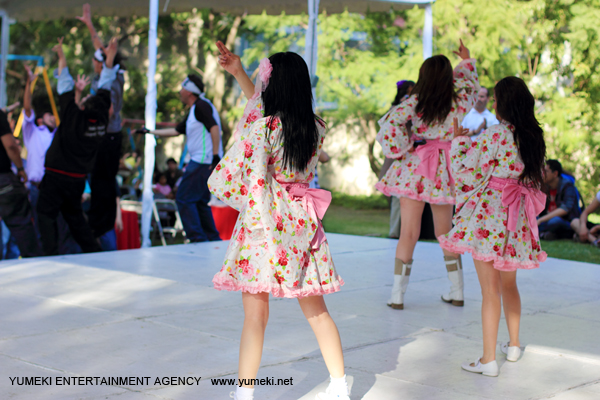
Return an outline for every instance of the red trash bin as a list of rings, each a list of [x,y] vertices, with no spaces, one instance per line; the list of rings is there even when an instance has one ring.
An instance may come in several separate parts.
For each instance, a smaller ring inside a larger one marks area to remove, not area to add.
[[[115,229],[117,238],[117,250],[133,249],[141,248],[140,231],[137,212],[131,211],[121,210],[123,223],[123,229],[122,233]]]
[[[216,227],[219,232],[219,235],[222,240],[230,240],[239,214],[239,212],[233,208],[228,206],[212,206],[211,208]]]

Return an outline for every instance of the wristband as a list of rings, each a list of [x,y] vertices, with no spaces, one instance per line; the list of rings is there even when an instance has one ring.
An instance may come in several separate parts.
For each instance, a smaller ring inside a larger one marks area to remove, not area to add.
[[[17,172],[19,172],[24,171],[24,167],[17,167]]]

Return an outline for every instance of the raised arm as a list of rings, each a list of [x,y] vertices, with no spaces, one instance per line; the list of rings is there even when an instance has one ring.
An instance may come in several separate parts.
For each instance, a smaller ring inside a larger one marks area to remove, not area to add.
[[[63,47],[63,43],[64,37],[62,37],[58,39],[58,43],[51,49],[58,54],[58,75],[60,78],[60,76],[62,72],[67,66],[67,62],[64,54]]]
[[[101,49],[105,51],[104,47],[93,25],[91,15],[91,10],[90,5],[86,3],[83,6],[82,13],[82,17],[75,17],[85,24],[90,32],[91,36],[95,49]]]
[[[226,71],[233,75],[243,91],[247,99],[250,99],[254,94],[255,87],[251,80],[246,73],[242,65],[240,57],[232,53],[227,48],[221,41],[217,41],[217,48],[220,50],[219,63]]]
[[[33,72],[30,66],[24,63],[24,67],[27,73],[27,78],[24,95],[23,102],[23,106],[24,112],[27,117],[31,117],[32,113],[32,99],[31,86],[33,81],[35,80],[36,76]]]

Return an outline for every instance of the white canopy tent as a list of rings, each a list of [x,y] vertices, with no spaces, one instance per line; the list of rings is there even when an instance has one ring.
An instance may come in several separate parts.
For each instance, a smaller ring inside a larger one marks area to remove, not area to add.
[[[93,4],[93,14],[98,15],[114,15],[118,16],[141,15],[149,15],[149,31],[147,85],[145,116],[145,126],[154,130],[156,125],[157,89],[155,80],[157,52],[157,26],[159,14],[188,11],[194,8],[210,8],[216,12],[260,14],[265,10],[268,14],[277,15],[284,11],[288,14],[299,14],[307,11],[307,1],[308,5],[309,22],[306,36],[305,59],[312,77],[316,74],[318,38],[317,22],[319,9],[325,9],[332,14],[346,10],[351,12],[386,11],[391,8],[400,9],[412,8],[416,5],[425,9],[423,36],[423,54],[424,60],[432,55],[432,40],[433,36],[432,5],[436,0],[263,0],[259,1],[240,0],[103,0],[98,4]],[[6,67],[9,43],[9,28],[13,18],[23,21],[30,20],[43,20],[79,16],[82,5],[90,0],[0,0],[0,17],[2,18],[0,46],[0,107],[6,106]],[[151,247],[150,232],[153,194],[152,189],[152,174],[144,174],[143,210],[142,215],[142,247]],[[144,155],[145,155],[144,171],[154,171],[156,142],[153,135],[146,135]]]

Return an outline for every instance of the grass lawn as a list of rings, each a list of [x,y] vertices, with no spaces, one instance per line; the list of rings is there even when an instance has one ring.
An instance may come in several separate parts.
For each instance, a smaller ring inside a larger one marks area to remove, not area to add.
[[[379,237],[387,237],[389,230],[389,210],[386,198],[378,195],[372,196],[352,196],[342,195],[334,192],[332,204],[326,213],[323,223],[326,232]],[[542,241],[541,247],[551,257],[562,259],[600,264],[600,249],[587,245],[576,243],[570,240],[559,240],[555,241]],[[596,219],[595,214],[590,220]]]

